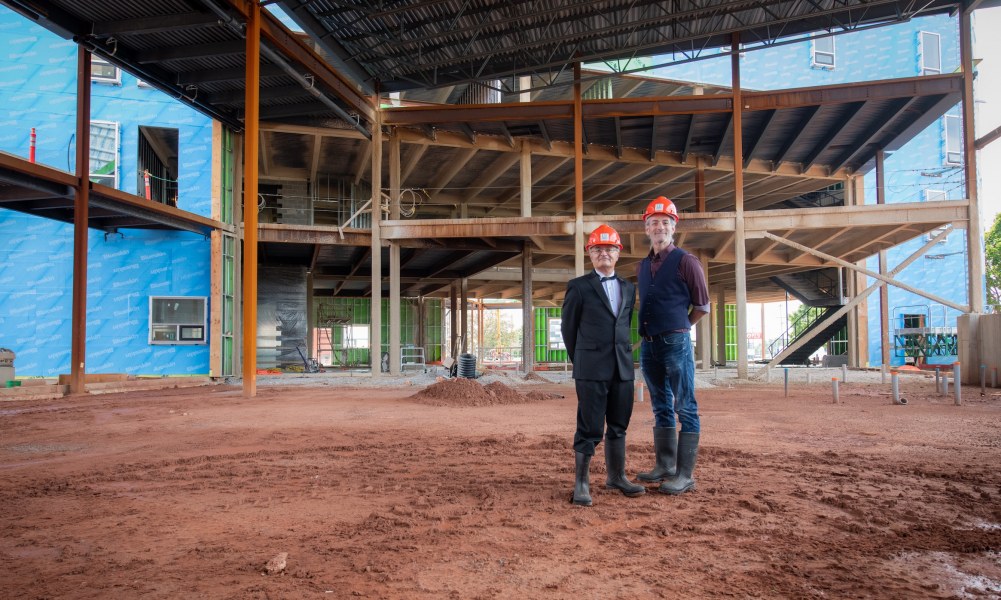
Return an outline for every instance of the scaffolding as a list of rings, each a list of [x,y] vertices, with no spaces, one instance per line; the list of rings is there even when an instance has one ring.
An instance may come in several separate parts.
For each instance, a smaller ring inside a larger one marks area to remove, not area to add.
[[[334,366],[347,367],[351,366],[350,361],[350,350],[353,346],[351,337],[350,318],[335,312],[333,305],[319,304],[317,318],[317,355],[322,366],[336,367]]]
[[[934,363],[949,364],[958,358],[958,330],[956,326],[947,326],[947,316],[945,307],[939,304],[898,306],[894,308],[892,318],[893,328],[893,357],[898,363],[919,366]]]

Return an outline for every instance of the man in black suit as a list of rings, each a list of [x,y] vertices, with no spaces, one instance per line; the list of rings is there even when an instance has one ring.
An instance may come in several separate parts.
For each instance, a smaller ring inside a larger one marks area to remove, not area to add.
[[[590,507],[589,465],[597,444],[601,442],[605,423],[607,427],[605,450],[607,475],[606,487],[619,490],[631,498],[645,493],[645,488],[629,481],[625,475],[625,437],[633,406],[634,367],[630,337],[630,328],[635,300],[635,288],[633,284],[616,276],[614,270],[622,245],[618,233],[608,225],[600,225],[591,233],[586,247],[595,271],[569,281],[563,304],[561,330],[568,356],[573,364],[573,372],[578,400],[577,427],[574,439],[575,461],[575,482],[572,503]]]

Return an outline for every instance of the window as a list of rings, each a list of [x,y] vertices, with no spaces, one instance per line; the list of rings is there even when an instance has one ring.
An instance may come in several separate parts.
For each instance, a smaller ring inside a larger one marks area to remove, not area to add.
[[[962,123],[961,118],[957,115],[947,115],[944,116],[943,128],[944,138],[944,164],[949,165],[961,165],[963,162],[962,149]]]
[[[178,186],[178,129],[141,126],[138,129],[137,183],[138,195],[154,201],[173,206],[177,206]]]
[[[121,81],[121,74],[118,68],[102,58],[92,54],[91,57],[91,63],[92,73],[91,78],[92,82],[116,85],[120,85]]]
[[[369,325],[348,325],[346,329],[347,338],[344,345],[349,348],[364,349],[369,348]]]
[[[948,199],[946,191],[938,190],[924,190],[924,201],[943,201]],[[925,234],[925,241],[930,241],[948,228],[945,226],[941,226]],[[938,244],[945,244],[948,240],[948,235],[939,240]]]
[[[831,70],[835,69],[835,41],[834,37],[822,37],[814,40],[813,45],[812,67],[817,68]]]
[[[203,297],[156,297],[150,296],[149,343],[154,344],[205,344],[207,339],[207,314],[206,309],[207,299]]]
[[[116,188],[118,187],[118,179],[117,158],[119,146],[119,138],[118,123],[99,121],[92,121],[91,125],[89,163],[90,173],[90,178],[92,182]]]
[[[921,75],[940,74],[942,70],[940,44],[940,35],[936,33],[922,31],[919,35],[919,72]]]

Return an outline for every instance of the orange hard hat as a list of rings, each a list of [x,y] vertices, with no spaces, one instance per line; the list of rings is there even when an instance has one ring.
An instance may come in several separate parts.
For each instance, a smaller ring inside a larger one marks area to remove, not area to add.
[[[610,245],[618,247],[621,251],[622,245],[620,237],[616,230],[607,224],[602,224],[592,231],[585,246],[585,250],[590,250],[591,247],[602,245]]]
[[[644,222],[651,216],[655,214],[663,214],[671,217],[676,224],[680,218],[676,207],[673,202],[664,196],[660,196],[649,203],[644,213],[643,218]]]

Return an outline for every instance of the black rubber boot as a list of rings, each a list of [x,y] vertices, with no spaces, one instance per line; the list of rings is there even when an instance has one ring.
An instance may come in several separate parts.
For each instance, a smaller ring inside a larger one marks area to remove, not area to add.
[[[651,471],[638,473],[638,479],[648,482],[660,482],[675,475],[676,471],[677,451],[677,431],[675,427],[666,428],[654,427],[653,434],[655,457],[655,466]]]
[[[575,452],[575,482],[572,501],[574,505],[589,506],[593,505],[589,487],[589,466],[591,459],[591,455],[586,455],[579,452]]]
[[[700,433],[687,433],[683,431],[679,434],[678,446],[677,473],[662,484],[657,490],[662,493],[676,495],[684,493],[694,489],[696,483],[693,477],[693,473],[697,457]]]
[[[645,493],[645,487],[631,482],[625,476],[625,452],[626,440],[623,438],[605,439],[605,452],[607,476],[605,487],[619,490],[628,497],[635,497]]]

